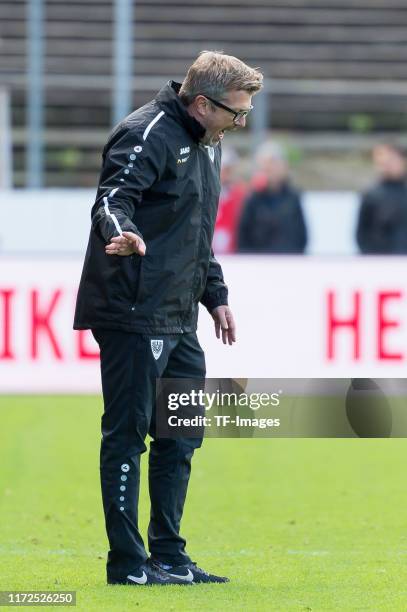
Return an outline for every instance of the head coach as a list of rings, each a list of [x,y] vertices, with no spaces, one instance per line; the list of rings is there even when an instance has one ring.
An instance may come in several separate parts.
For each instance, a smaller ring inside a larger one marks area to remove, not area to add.
[[[185,540],[179,534],[194,450],[203,441],[194,439],[160,439],[154,436],[155,378],[204,378],[205,359],[196,335],[199,301],[206,307],[214,320],[216,334],[226,345],[236,341],[235,328],[221,268],[211,249],[220,189],[221,141],[225,132],[244,127],[253,96],[262,86],[262,74],[236,58],[219,52],[203,51],[191,66],[182,85],[170,80],[153,100],[129,115],[113,130],[103,151],[103,162],[96,200],[91,212],[91,229],[77,298],[74,329],[91,329],[100,349],[104,407],[100,461],[101,485],[106,527],[110,547],[107,560],[107,580],[109,584],[181,584],[228,581],[200,569],[185,552]],[[138,505],[141,453],[146,452],[145,439],[148,432],[152,437],[149,456],[150,523],[148,528],[149,558],[138,528]]]

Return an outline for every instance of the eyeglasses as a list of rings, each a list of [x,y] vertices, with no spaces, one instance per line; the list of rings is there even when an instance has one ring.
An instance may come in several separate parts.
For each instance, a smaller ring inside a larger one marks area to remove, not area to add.
[[[241,119],[246,117],[253,108],[252,104],[249,109],[241,111],[236,111],[232,109],[224,104],[212,98],[205,94],[200,94],[202,95],[209,100],[216,106],[225,110],[234,115],[233,122],[235,125]]]

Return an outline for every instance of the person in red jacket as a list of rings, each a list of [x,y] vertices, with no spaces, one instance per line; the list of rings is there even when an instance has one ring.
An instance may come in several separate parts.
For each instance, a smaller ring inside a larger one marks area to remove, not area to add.
[[[212,246],[215,253],[219,254],[236,253],[236,238],[237,228],[243,204],[247,191],[247,187],[244,181],[236,178],[236,172],[239,161],[238,156],[234,149],[228,148],[224,148],[222,153],[221,170],[221,192],[219,200],[219,205],[215,229]]]

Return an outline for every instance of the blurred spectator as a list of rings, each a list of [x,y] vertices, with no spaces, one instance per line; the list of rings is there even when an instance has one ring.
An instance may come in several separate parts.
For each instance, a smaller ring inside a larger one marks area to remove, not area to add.
[[[246,184],[241,180],[236,178],[236,169],[239,159],[235,151],[229,148],[223,148],[222,154],[221,173],[221,191],[217,218],[213,241],[213,248],[215,253],[232,253],[236,251],[236,238],[237,226],[241,211],[244,198],[247,192]]]
[[[288,176],[288,164],[280,147],[272,143],[264,143],[259,149],[256,156],[257,171],[253,179],[254,190],[245,203],[239,226],[238,237],[238,252],[277,253],[303,253],[308,239],[301,206],[299,193],[290,183]]]
[[[388,144],[381,144],[374,147],[373,152],[373,162],[379,178],[379,182],[363,195],[359,215],[356,238],[361,252],[368,254],[407,254],[407,200],[406,161],[401,151],[395,146]]]

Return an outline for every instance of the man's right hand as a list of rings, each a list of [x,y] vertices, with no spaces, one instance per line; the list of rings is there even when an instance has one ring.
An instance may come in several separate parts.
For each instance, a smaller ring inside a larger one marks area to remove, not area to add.
[[[128,256],[134,254],[134,253],[139,255],[144,256],[146,251],[146,245],[140,236],[132,232],[123,232],[121,236],[113,237],[110,243],[105,248],[106,255],[113,255]]]

